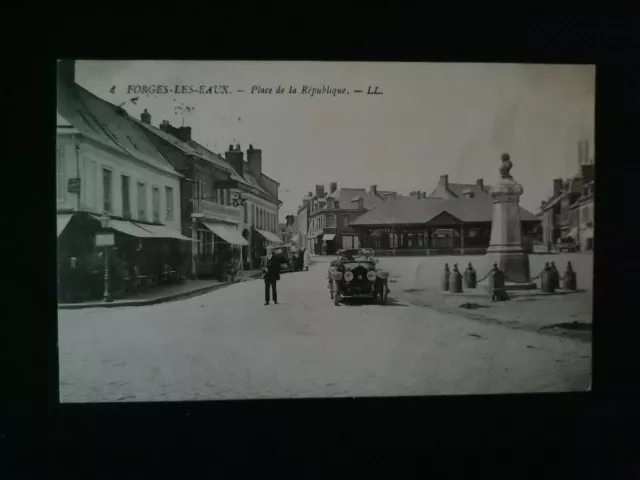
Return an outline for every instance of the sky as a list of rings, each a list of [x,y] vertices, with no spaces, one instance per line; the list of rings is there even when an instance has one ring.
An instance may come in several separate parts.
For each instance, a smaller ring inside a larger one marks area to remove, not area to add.
[[[378,188],[408,195],[412,190],[432,191],[442,174],[448,174],[450,183],[473,183],[480,178],[490,185],[497,180],[501,153],[508,152],[514,165],[511,174],[525,188],[520,205],[534,212],[551,193],[553,178],[574,176],[578,171],[578,140],[589,140],[590,157],[594,151],[595,93],[595,66],[582,65],[469,64],[452,63],[287,62],[105,61],[77,61],[75,81],[88,90],[111,103],[122,104],[129,114],[138,118],[145,108],[151,114],[153,126],[167,120],[175,126],[192,126],[192,139],[223,155],[230,143],[262,149],[263,173],[280,183],[281,222],[286,214],[295,214],[303,196],[317,185],[335,181],[342,188]],[[155,85],[204,87],[204,93],[142,93],[131,89]],[[350,94],[313,96],[301,93],[303,86],[344,89]],[[206,94],[208,87],[228,85],[232,94]],[[366,90],[377,87],[383,95],[366,95]],[[252,88],[273,89],[271,93],[250,93]],[[284,94],[275,93],[278,86],[284,87]],[[128,101],[139,96],[136,105]],[[289,94],[290,86],[298,90]]]

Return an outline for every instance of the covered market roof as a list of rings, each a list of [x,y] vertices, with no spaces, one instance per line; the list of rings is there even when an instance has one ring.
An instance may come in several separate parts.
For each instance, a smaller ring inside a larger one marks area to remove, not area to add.
[[[415,196],[391,198],[381,203],[372,210],[365,213],[350,223],[350,226],[366,226],[417,225],[426,224],[443,213],[447,213],[464,223],[485,222],[492,222],[493,206],[491,199],[488,195],[480,195],[471,199],[464,198],[444,199],[429,197],[419,199]],[[538,221],[535,215],[520,206],[521,221]]]

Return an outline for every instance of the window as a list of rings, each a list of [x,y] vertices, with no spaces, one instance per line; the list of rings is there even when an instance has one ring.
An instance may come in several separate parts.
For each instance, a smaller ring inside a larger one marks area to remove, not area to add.
[[[173,187],[165,187],[166,203],[166,221],[173,221],[174,198]]]
[[[327,226],[332,228],[335,227],[336,227],[336,215],[334,214],[331,214],[327,215]]]
[[[57,149],[56,168],[57,194],[57,202],[64,202],[66,197],[66,193],[64,161],[64,155],[62,149]]]
[[[222,190],[220,189],[216,189],[216,201],[218,204],[222,204],[223,202],[223,198]]]
[[[255,227],[256,225],[256,210],[255,205],[252,204],[251,207],[251,225]]]
[[[121,175],[122,185],[122,207],[123,217],[127,218],[131,218],[130,197],[130,178],[125,175]]]
[[[348,227],[349,223],[349,217],[348,215],[344,215],[343,217],[342,215],[342,221],[343,227]]]
[[[245,201],[244,205],[243,222],[245,223],[249,223],[248,216],[248,207]]]
[[[147,219],[146,213],[147,207],[146,184],[142,182],[138,182],[137,187],[138,220],[146,221]]]
[[[152,189],[152,203],[153,217],[153,221],[159,223],[160,221],[160,189],[154,186]]]
[[[113,213],[112,210],[112,173],[110,169],[103,168],[103,211],[106,213]]]

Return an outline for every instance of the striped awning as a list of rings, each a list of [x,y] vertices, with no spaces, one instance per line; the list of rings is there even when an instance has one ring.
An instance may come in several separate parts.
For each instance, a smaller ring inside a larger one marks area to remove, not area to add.
[[[276,243],[283,243],[283,240],[271,232],[265,230],[257,229],[258,228],[254,229],[262,236],[267,240]]]
[[[137,226],[144,229],[149,231],[158,237],[161,238],[175,239],[187,241],[191,241],[192,239],[183,235],[176,231],[175,231],[164,225],[157,225],[139,224],[132,222]]]
[[[241,232],[237,230],[234,226],[221,223],[203,222],[206,228],[230,244],[237,245],[241,245],[245,246],[249,244],[246,239],[242,236]]]

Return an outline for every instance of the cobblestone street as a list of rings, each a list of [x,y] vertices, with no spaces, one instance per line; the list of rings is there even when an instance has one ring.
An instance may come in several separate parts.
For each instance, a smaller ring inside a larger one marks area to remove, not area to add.
[[[261,280],[246,281],[204,295],[175,302],[143,307],[122,307],[110,309],[59,310],[59,341],[61,400],[65,402],[148,401],[412,395],[513,393],[585,390],[590,384],[591,344],[480,322],[411,303],[402,289],[415,287],[419,258],[380,258],[380,265],[396,276],[387,307],[374,304],[332,305],[326,285],[328,258],[316,259],[309,272],[285,273],[278,285],[280,305],[263,306],[264,285]],[[427,261],[440,265],[441,260],[436,257]],[[460,265],[467,265],[467,257],[460,257]],[[483,266],[477,265],[479,275],[484,273]],[[532,263],[532,274],[538,273]]]

